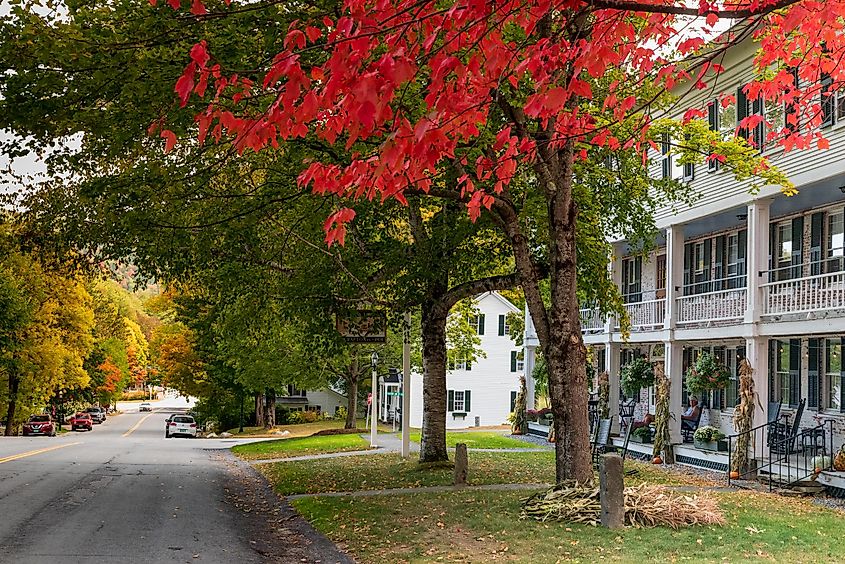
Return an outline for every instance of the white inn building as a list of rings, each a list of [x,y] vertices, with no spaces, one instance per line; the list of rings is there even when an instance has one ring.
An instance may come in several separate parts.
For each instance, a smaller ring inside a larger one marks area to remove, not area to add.
[[[702,351],[710,351],[728,366],[734,379],[726,390],[701,398],[707,407],[702,420],[733,434],[732,414],[738,400],[737,367],[742,357],[750,361],[760,402],[755,412],[755,426],[768,423],[768,402],[781,403],[782,413],[794,413],[802,400],[806,403],[800,427],[812,427],[831,418],[837,444],[826,446],[828,453],[838,450],[845,416],[845,370],[841,361],[845,345],[845,115],[845,95],[832,93],[823,101],[824,133],[830,143],[830,150],[795,150],[785,153],[773,144],[763,144],[762,151],[796,183],[797,196],[784,197],[777,187],[766,187],[752,195],[748,184],[713,165],[679,166],[666,148],[651,161],[652,173],[688,182],[698,196],[693,205],[661,208],[656,217],[660,233],[655,250],[647,258],[633,257],[625,241],[616,241],[612,275],[624,296],[633,329],[626,341],[615,319],[602,319],[593,308],[581,310],[584,341],[594,350],[598,370],[607,370],[611,379],[611,406],[620,400],[619,376],[622,365],[633,357],[661,350],[672,387],[672,441],[682,445],[680,417],[687,406],[684,373]],[[724,75],[711,87],[684,100],[680,112],[696,107],[706,111],[711,128],[733,134],[740,118],[760,112],[774,122],[782,122],[784,109],[747,100],[739,89],[753,79],[752,59],[757,46],[749,40],[727,52]],[[726,457],[703,456],[681,448],[680,460],[709,459],[712,467],[726,468]],[[537,342],[528,319],[526,362],[530,365]],[[723,107],[714,98],[719,93],[734,94],[739,103]],[[653,409],[653,393],[642,395],[643,408]],[[759,145],[766,133],[759,128],[753,134]],[[614,429],[619,430],[619,416],[614,412]]]

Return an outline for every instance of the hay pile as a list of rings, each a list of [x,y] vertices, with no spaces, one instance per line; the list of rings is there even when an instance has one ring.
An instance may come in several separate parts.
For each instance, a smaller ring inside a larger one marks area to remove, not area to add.
[[[627,525],[638,527],[666,526],[676,529],[682,526],[699,525],[724,525],[725,519],[714,498],[706,494],[694,495],[684,495],[670,490],[662,486],[644,485],[625,488],[625,520]],[[523,500],[521,518],[531,518],[541,521],[561,521],[596,525],[600,523],[601,508],[598,488],[590,485],[569,482],[554,487],[547,491],[535,494]]]

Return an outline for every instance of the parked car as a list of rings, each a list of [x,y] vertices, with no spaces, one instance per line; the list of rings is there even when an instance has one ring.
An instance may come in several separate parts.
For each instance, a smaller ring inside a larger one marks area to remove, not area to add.
[[[80,430],[86,430],[91,431],[93,428],[93,420],[90,413],[84,412],[78,412],[73,416],[71,417],[69,421],[73,431]]]
[[[27,422],[23,423],[23,435],[27,436],[37,435],[56,436],[56,429],[54,423],[49,415],[45,414],[39,415],[32,415]]]
[[[103,408],[96,406],[91,406],[84,411],[90,415],[94,424],[99,424],[104,422],[106,418],[105,410]]]
[[[143,412],[147,411],[151,412],[152,411],[152,407],[151,403],[147,402],[142,402],[139,407],[139,412]]]
[[[165,434],[165,437],[168,438],[178,436],[197,437],[197,425],[193,417],[185,415],[173,415],[168,418]]]

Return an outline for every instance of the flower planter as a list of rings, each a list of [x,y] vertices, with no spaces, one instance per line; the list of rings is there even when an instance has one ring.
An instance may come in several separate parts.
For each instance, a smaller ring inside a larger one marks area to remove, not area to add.
[[[712,441],[702,441],[694,438],[694,447],[698,449],[704,450],[708,450],[716,452],[728,452],[728,444],[726,440]]]
[[[633,433],[630,437],[630,441],[633,442],[643,444],[651,444],[652,442],[651,438],[649,437],[642,437],[638,435],[633,435]]]

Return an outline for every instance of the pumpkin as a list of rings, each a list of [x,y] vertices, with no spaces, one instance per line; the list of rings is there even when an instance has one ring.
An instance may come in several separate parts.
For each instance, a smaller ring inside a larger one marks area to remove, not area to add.
[[[731,471],[730,474],[730,479],[734,479],[734,480],[739,478],[739,472],[737,471]]]
[[[663,462],[661,457],[659,456],[657,456],[653,458],[653,464],[662,464]]]
[[[835,470],[840,471],[845,471],[845,445],[843,445],[835,457],[833,461],[833,466]]]

